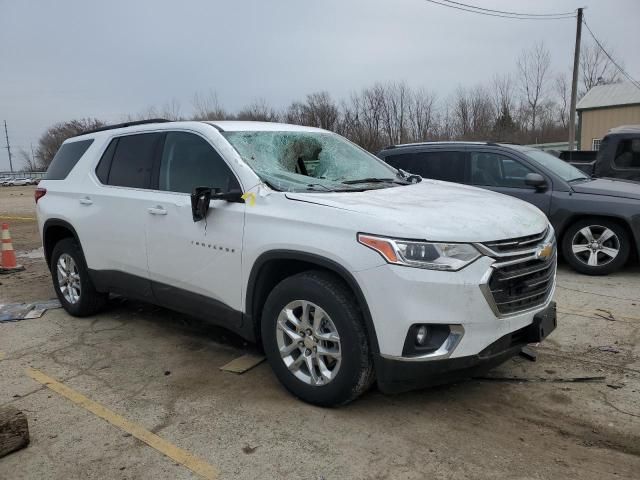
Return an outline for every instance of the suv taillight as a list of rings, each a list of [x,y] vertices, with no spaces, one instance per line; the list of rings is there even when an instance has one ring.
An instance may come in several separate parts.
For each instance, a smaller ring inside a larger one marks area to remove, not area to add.
[[[39,199],[43,197],[47,192],[48,191],[44,188],[36,188],[35,192],[34,193],[35,202],[37,203]]]

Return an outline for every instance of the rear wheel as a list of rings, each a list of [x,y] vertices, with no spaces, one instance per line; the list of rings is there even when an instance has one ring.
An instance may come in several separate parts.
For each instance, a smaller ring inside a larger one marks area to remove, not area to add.
[[[64,238],[57,243],[53,249],[50,268],[54,287],[59,300],[66,311],[73,316],[89,316],[99,311],[106,303],[109,294],[96,291],[90,278],[80,247],[73,238]]]
[[[562,245],[564,257],[571,266],[579,272],[591,275],[605,275],[620,269],[627,261],[630,251],[630,237],[625,228],[615,222],[605,219],[593,218],[578,221],[569,227],[563,237]]]
[[[339,278],[329,273],[318,271],[309,271],[295,275],[284,280],[273,289],[264,306],[261,327],[264,350],[271,365],[280,382],[292,393],[306,402],[323,406],[341,405],[352,401],[368,389],[373,381],[373,367],[367,338],[361,314],[351,292]]]

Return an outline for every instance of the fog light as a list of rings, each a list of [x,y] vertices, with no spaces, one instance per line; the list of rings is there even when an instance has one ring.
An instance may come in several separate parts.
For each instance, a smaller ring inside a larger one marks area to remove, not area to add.
[[[428,332],[428,327],[423,325],[418,328],[417,331],[416,335],[415,340],[417,346],[424,346],[427,341],[429,330]]]

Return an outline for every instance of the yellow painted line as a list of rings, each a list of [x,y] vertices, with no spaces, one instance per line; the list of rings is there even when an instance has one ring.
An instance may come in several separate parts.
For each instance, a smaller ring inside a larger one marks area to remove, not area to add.
[[[11,216],[4,216],[0,215],[0,219],[7,220],[22,220],[35,221],[36,219],[35,217],[31,217]]]
[[[203,478],[210,480],[218,478],[218,470],[213,466],[145,429],[140,425],[130,421],[69,387],[59,382],[36,369],[28,368],[25,373],[31,378],[99,417],[128,433],[175,461],[181,464]]]
[[[5,357],[5,353],[0,351],[0,361],[4,359]]]

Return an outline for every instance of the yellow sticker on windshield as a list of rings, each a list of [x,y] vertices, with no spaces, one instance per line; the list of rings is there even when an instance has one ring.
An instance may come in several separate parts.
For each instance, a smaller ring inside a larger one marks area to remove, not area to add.
[[[255,206],[255,201],[256,197],[255,193],[251,192],[246,192],[240,197],[250,206]]]

